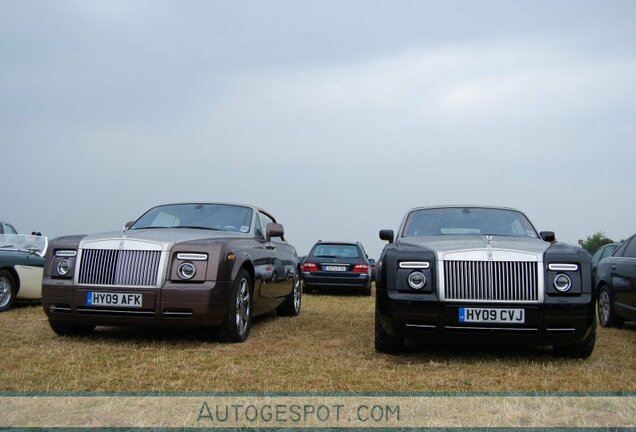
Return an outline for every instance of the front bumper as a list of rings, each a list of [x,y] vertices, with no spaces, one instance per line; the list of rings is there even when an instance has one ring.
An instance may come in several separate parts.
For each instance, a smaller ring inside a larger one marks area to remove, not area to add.
[[[502,304],[498,303],[476,304],[406,301],[392,301],[377,310],[380,323],[387,333],[405,338],[434,343],[502,344],[507,345],[565,345],[581,341],[587,337],[595,325],[593,303],[515,304]],[[496,323],[473,323],[459,322],[459,307],[498,308],[525,309],[525,320],[523,324]]]
[[[114,326],[136,326],[170,328],[212,326],[220,324],[226,315],[233,282],[207,282],[199,284],[187,284],[166,282],[162,288],[140,288],[75,286],[69,281],[54,279],[44,279],[43,284],[42,305],[49,320],[79,324]],[[133,308],[87,305],[86,296],[88,291],[109,293],[142,293],[142,307]]]

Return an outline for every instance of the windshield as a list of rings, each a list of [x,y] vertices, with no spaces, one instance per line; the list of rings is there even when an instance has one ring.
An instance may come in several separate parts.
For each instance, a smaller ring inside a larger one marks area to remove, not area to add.
[[[132,230],[158,228],[191,228],[217,230],[245,233],[249,233],[252,217],[252,210],[248,207],[220,204],[177,204],[156,207],[150,210],[138,219],[130,228]]]
[[[360,254],[358,248],[354,245],[325,244],[320,244],[315,247],[312,253],[312,256],[319,257],[342,258],[359,258]]]
[[[48,241],[47,237],[42,236],[19,234],[0,234],[0,250],[9,250],[32,251],[40,256],[44,256],[48,245]]]
[[[528,220],[522,213],[512,210],[467,207],[465,208],[448,208],[416,210],[410,213],[404,225],[403,237],[419,236],[464,235],[476,234],[481,235],[493,235],[538,238],[538,236],[534,228]]]

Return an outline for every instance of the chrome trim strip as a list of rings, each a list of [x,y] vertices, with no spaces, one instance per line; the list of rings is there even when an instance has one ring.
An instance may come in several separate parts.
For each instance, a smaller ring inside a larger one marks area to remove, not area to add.
[[[425,328],[434,329],[438,327],[435,325],[414,324],[408,324],[407,322],[406,327],[409,328]]]
[[[577,330],[574,328],[548,328],[545,330],[549,331],[554,332],[574,332]]]
[[[168,311],[167,311],[162,314],[167,317],[173,316],[178,317],[188,317],[193,315],[193,313],[191,312],[180,312],[172,311],[174,312]]]
[[[548,269],[552,271],[577,271],[578,269],[578,265],[576,264],[569,264],[555,263],[551,263],[548,265]]]
[[[55,311],[53,312],[59,311],[70,312],[72,308],[68,307],[63,307],[52,305],[49,308],[50,311]]]
[[[77,256],[77,251],[73,250],[58,250],[57,252],[56,250],[55,256],[60,257],[73,257]]]
[[[399,267],[405,269],[426,269],[430,268],[430,263],[425,261],[405,261],[399,263]]]
[[[537,331],[537,328],[519,328],[497,327],[484,327],[462,326],[444,326],[445,329],[480,330],[495,330],[514,331],[512,332],[521,331],[526,331],[524,332],[533,331]]]

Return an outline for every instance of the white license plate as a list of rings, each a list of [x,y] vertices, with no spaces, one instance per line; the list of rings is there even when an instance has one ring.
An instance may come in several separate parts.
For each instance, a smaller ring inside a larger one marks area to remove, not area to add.
[[[142,308],[142,294],[128,293],[95,292],[88,291],[86,297],[86,305],[91,306],[119,306],[137,308]]]
[[[328,266],[330,265],[324,267],[325,272],[326,271],[338,271],[342,272],[347,270],[347,267],[345,266]]]
[[[459,310],[459,323],[497,323],[520,324],[525,323],[525,309],[499,308],[484,308],[462,307]]]

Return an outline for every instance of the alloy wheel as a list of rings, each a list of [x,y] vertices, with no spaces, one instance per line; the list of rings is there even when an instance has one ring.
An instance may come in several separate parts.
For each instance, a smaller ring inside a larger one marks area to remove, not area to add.
[[[0,308],[5,307],[11,300],[12,294],[12,290],[11,281],[5,276],[0,276]]]
[[[606,326],[609,321],[611,310],[611,305],[609,295],[606,290],[602,290],[599,295],[598,304],[598,312],[601,323]]]
[[[249,283],[244,277],[240,282],[239,288],[236,299],[236,326],[239,334],[244,335],[249,324],[250,314],[250,296]]]

